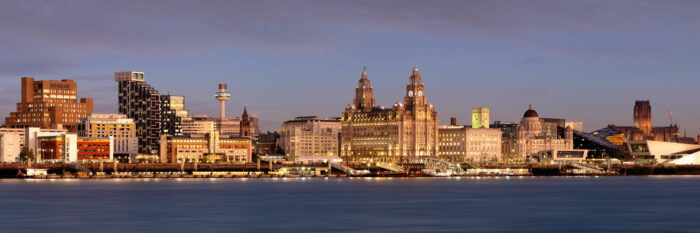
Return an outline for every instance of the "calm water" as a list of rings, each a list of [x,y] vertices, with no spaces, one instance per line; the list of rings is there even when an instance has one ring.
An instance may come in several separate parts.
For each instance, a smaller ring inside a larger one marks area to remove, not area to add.
[[[291,179],[129,180],[0,180],[0,232],[700,232],[700,176],[670,176],[666,177],[605,177],[569,178],[565,177],[461,179],[451,178],[421,178]]]

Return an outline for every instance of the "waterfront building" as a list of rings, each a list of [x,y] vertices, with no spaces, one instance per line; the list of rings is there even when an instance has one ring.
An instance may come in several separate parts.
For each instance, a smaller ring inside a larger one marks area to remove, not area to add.
[[[182,135],[182,127],[183,121],[189,120],[189,111],[185,109],[185,97],[183,96],[167,94],[168,95],[161,95],[161,133],[164,134],[177,136]]]
[[[134,119],[138,141],[139,153],[158,153],[160,142],[162,117],[161,112],[161,95],[152,87],[144,81],[144,72],[139,72],[130,71],[126,72],[115,72],[115,81],[118,82],[118,91],[119,113],[124,114],[129,118]]]
[[[252,161],[252,139],[245,137],[234,137],[228,138],[220,136],[218,131],[212,131],[207,134],[201,135],[169,136],[163,135],[160,141],[160,162],[165,163],[179,163],[184,162],[194,164],[195,160],[199,163],[218,163],[222,162],[237,163],[246,163]]]
[[[337,156],[339,152],[338,148],[339,142],[339,135],[341,131],[341,125],[340,118],[322,118],[315,116],[304,116],[297,117],[293,120],[285,121],[282,125],[282,129],[279,130],[279,138],[278,142],[280,146],[284,151],[286,156],[291,159],[297,156]]]
[[[651,108],[649,100],[637,100],[633,110],[633,126],[622,126],[610,125],[607,127],[614,129],[623,133],[625,142],[632,141],[648,140],[670,142],[677,142],[680,135],[680,131],[677,125],[672,123],[666,127],[653,127],[651,123],[652,116],[651,115]]]
[[[21,151],[22,145],[22,141],[20,135],[20,133],[16,132],[0,132],[0,162],[7,163],[18,162],[20,158],[19,157]]]
[[[182,121],[182,135],[201,134],[205,134],[215,130],[216,123],[208,118],[208,116],[204,115],[193,115],[190,119]]]
[[[519,124],[512,122],[494,121],[490,128],[496,128],[500,130],[502,135],[501,144],[501,152],[502,156],[506,156],[507,157],[512,156],[515,152],[515,137]]]
[[[614,158],[619,159],[626,159],[627,154],[625,149],[621,145],[619,146],[607,139],[609,138],[613,139],[615,137],[605,133],[595,131],[591,133],[586,133],[581,131],[573,130],[574,142],[574,149],[584,149],[588,150],[588,157],[598,159]]]
[[[267,133],[263,133],[258,135],[258,139],[256,142],[256,147],[255,145],[257,155],[268,155],[277,154],[278,152],[277,147],[278,149],[277,143],[279,140],[281,136],[278,132],[270,132],[268,131]]]
[[[440,126],[438,132],[439,144],[439,158],[445,160],[458,163],[474,163],[497,162],[501,157],[501,143],[502,137],[500,129],[494,128],[472,128],[465,126],[449,125],[451,126]]]
[[[489,116],[489,108],[483,107],[479,107],[475,108],[472,108],[472,128],[488,128],[490,127]]]
[[[540,118],[540,120],[542,128],[542,134],[547,137],[559,139],[559,138],[563,138],[564,134],[564,129],[566,129],[565,119],[557,118]]]
[[[128,118],[123,114],[94,114],[94,113],[83,119],[77,125],[78,136],[86,138],[90,137],[95,138],[113,137],[113,153],[115,158],[121,162],[136,162],[136,157],[138,153],[138,139],[136,136],[136,128],[135,123],[132,118]]]
[[[527,156],[535,155],[543,151],[573,149],[573,130],[569,128],[564,129],[564,138],[559,138],[546,135],[543,132],[542,122],[533,107],[531,103],[529,109],[525,112],[521,121],[517,128],[514,138],[508,139],[510,144],[514,145],[514,149],[513,152],[505,155],[506,159],[522,160],[527,158]]]
[[[40,161],[44,163],[71,162],[89,162],[112,161],[113,157],[113,137],[101,138],[79,137],[75,134],[61,134],[63,135],[37,137],[38,145],[37,151],[39,155]]]
[[[648,140],[642,140],[640,141],[629,141],[627,144],[627,149],[634,160],[645,163],[659,163],[679,165],[696,165],[700,164],[700,145],[696,144],[690,144],[667,142]]]
[[[342,115],[341,158],[348,161],[393,161],[407,157],[429,156],[438,157],[438,113],[432,104],[428,103],[424,84],[418,69],[414,68],[405,89],[404,103],[398,102],[391,108],[387,109],[380,105],[376,107],[373,95],[373,89],[367,76],[367,72],[364,69],[355,91],[355,97],[353,103],[348,105]]]
[[[583,131],[583,122],[581,121],[566,121],[565,123],[565,127],[563,128],[570,127],[576,131]]]
[[[77,100],[77,83],[72,80],[51,80],[35,81],[33,77],[22,77],[21,82],[21,99],[17,106],[16,112],[12,112],[5,120],[5,127],[14,128],[36,127],[43,128],[58,128],[63,127],[70,131],[74,131],[76,123],[81,119],[92,113],[93,109],[93,98],[81,98],[79,102]]]

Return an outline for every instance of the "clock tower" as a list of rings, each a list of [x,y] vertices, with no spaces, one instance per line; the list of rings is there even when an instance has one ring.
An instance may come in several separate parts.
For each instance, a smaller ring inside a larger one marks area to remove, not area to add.
[[[404,98],[404,102],[408,110],[425,110],[427,103],[427,98],[425,95],[425,89],[424,84],[420,75],[418,68],[414,66],[410,80],[406,87],[406,95]]]

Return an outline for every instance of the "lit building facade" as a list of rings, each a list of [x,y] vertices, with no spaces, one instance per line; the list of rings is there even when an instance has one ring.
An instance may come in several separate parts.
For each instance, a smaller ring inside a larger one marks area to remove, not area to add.
[[[375,101],[373,97],[373,88],[370,84],[366,71],[363,71],[357,87],[355,89],[355,100],[343,112],[341,120],[342,127],[341,140],[341,158],[350,161],[392,161],[407,157],[429,156],[438,157],[438,113],[434,108],[432,104],[428,103],[424,84],[417,68],[414,68],[407,84],[403,103],[397,102],[390,110],[380,106],[375,106]]]
[[[501,157],[501,144],[502,134],[500,129],[482,128],[470,128],[466,126],[460,126],[453,125],[449,126],[440,126],[438,132],[439,144],[439,158],[448,161],[460,163],[464,162],[473,163],[497,162]]]
[[[219,138],[219,131],[213,131],[208,134],[204,135],[172,136],[164,136],[161,140],[160,162],[165,163],[180,163],[184,161],[186,163],[194,163],[195,159],[199,163],[217,163],[221,162],[236,163],[247,163],[252,161],[252,142],[250,138],[241,137],[227,138]]]
[[[113,153],[115,158],[121,162],[135,162],[138,151],[138,139],[136,136],[136,128],[133,119],[128,118],[123,114],[92,114],[77,124],[78,137],[86,137],[98,138],[113,137]]]
[[[182,121],[182,135],[205,134],[215,130],[215,125],[216,125],[214,121],[208,119],[207,115],[193,115],[190,119]]]
[[[6,163],[19,162],[19,155],[21,151],[22,144],[22,140],[19,132],[0,132],[0,162]]]
[[[103,138],[85,138],[79,137],[75,134],[61,134],[63,135],[51,136],[45,136],[37,138],[38,142],[38,146],[37,150],[41,161],[45,163],[68,162],[89,162],[110,161],[113,159],[113,152],[112,148],[113,144],[113,137]]]
[[[278,143],[285,152],[285,155],[290,158],[298,156],[337,156],[339,152],[338,148],[339,144],[339,137],[341,130],[341,123],[339,118],[322,118],[315,116],[306,116],[304,117],[297,117],[293,120],[287,121],[282,124],[282,128],[279,132],[279,138]]]
[[[490,127],[489,116],[489,108],[481,107],[475,107],[477,108],[472,108],[472,128],[488,128]]]
[[[39,127],[40,128],[53,128],[61,126],[70,131],[74,131],[76,123],[81,119],[92,113],[93,109],[93,98],[83,98],[77,101],[77,83],[72,80],[54,80],[34,81],[34,77],[23,77],[21,80],[21,102],[17,103],[17,111],[10,113],[10,116],[5,119],[5,126],[12,128]]]
[[[528,156],[535,155],[543,151],[558,150],[566,150],[573,149],[573,130],[566,127],[563,138],[553,137],[545,135],[543,130],[542,123],[537,112],[536,112],[531,104],[529,108],[525,113],[520,123],[517,128],[516,133],[514,138],[508,140],[513,140],[511,143],[514,147],[513,153],[507,155],[505,159],[524,159]]]

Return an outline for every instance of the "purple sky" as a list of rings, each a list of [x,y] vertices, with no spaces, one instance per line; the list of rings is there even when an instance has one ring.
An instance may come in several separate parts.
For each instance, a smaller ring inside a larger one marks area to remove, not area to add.
[[[367,67],[378,104],[389,106],[402,99],[413,62],[417,63],[426,84],[426,94],[440,113],[442,123],[447,124],[451,116],[458,117],[460,124],[469,124],[471,107],[491,107],[491,120],[518,121],[531,101],[541,117],[555,117],[584,121],[584,130],[589,131],[604,127],[608,124],[631,125],[634,99],[651,99],[654,125],[669,125],[668,111],[672,111],[674,119],[690,136],[700,133],[700,103],[697,92],[700,82],[700,1],[369,1],[5,1],[0,8],[0,80],[0,115],[5,118],[19,100],[20,76],[33,76],[40,80],[69,78],[78,81],[79,97],[94,97],[96,112],[117,112],[117,95],[113,72],[135,70],[145,72],[145,80],[161,92],[184,95],[191,113],[215,115],[219,107],[213,96],[219,82],[228,82],[232,98],[227,104],[228,115],[240,115],[244,104],[248,104],[249,111],[259,114],[264,130],[278,129],[282,121],[301,115],[338,116],[351,101],[363,66]]]

